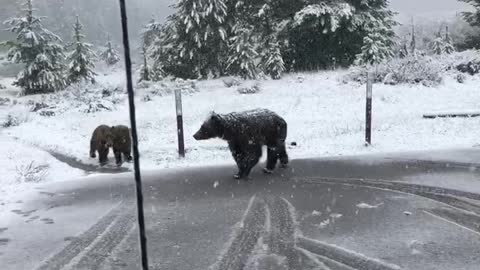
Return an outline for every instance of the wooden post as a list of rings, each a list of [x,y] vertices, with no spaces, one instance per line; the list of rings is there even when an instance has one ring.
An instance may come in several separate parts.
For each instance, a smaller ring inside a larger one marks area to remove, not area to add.
[[[179,156],[183,158],[185,155],[184,135],[183,124],[182,102],[181,93],[181,89],[176,89],[175,92],[176,113],[177,119],[177,128],[178,142],[178,146]]]
[[[366,146],[372,145],[371,144],[371,138],[372,118],[372,85],[373,83],[370,72],[368,72],[367,75],[366,97],[366,123],[365,128],[366,126],[365,135],[365,142]]]

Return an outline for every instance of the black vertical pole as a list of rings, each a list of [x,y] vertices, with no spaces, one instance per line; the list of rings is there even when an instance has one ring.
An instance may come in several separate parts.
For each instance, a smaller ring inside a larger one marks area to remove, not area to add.
[[[370,71],[367,74],[366,99],[366,123],[365,128],[366,126],[365,135],[365,142],[366,146],[372,145],[371,144],[371,138],[372,118],[372,84],[373,84]]]
[[[183,126],[183,118],[182,105],[181,90],[176,88],[175,93],[176,112],[177,120],[177,128],[178,142],[178,146],[179,156],[181,157],[185,157],[184,133]]]
[[[120,4],[123,38],[124,51],[125,57],[125,63],[129,108],[133,149],[134,171],[136,187],[137,209],[139,228],[140,247],[142,270],[148,270],[148,263],[147,248],[145,230],[145,226],[143,206],[143,201],[142,184],[141,180],[139,159],[138,140],[136,125],[135,107],[131,67],[131,62],[129,42],[127,22],[127,18],[125,0],[119,0]]]

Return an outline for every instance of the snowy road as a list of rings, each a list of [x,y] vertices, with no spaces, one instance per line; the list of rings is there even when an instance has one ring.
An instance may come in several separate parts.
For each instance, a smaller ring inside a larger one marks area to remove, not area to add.
[[[253,180],[248,182],[232,180],[233,170],[231,166],[144,173],[145,204],[150,264],[155,269],[354,269],[362,270],[389,269],[477,269],[480,262],[480,165],[474,162],[480,155],[479,149],[456,151],[351,157],[316,160],[294,160],[290,168],[270,176],[262,175],[258,166],[252,174]],[[88,178],[84,181],[66,182],[40,186],[27,198],[9,206],[12,211],[2,214],[0,221],[0,261],[3,269],[138,269],[139,265],[134,196],[131,174]]]

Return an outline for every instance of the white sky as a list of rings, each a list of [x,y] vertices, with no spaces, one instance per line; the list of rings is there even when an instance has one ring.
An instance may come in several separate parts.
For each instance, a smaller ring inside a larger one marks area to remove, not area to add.
[[[392,10],[398,12],[400,18],[407,18],[419,16],[439,17],[443,17],[455,15],[455,14],[469,9],[471,6],[457,0],[390,0],[390,6]]]

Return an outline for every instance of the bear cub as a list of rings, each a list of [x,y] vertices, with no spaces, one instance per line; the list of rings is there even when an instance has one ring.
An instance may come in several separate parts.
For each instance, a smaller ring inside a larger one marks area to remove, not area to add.
[[[213,112],[209,118],[205,121],[197,132],[192,136],[197,140],[205,140],[213,138],[219,138],[227,141],[229,148],[238,167],[239,172],[233,176],[237,179],[247,178],[252,168],[258,163],[262,153],[262,146],[267,145],[267,164],[263,171],[266,173],[272,173],[279,159],[281,167],[285,168],[289,161],[286,149],[285,142],[287,135],[287,124],[285,120],[274,112],[266,109],[257,109],[240,112],[235,112],[227,114],[217,114]]]

